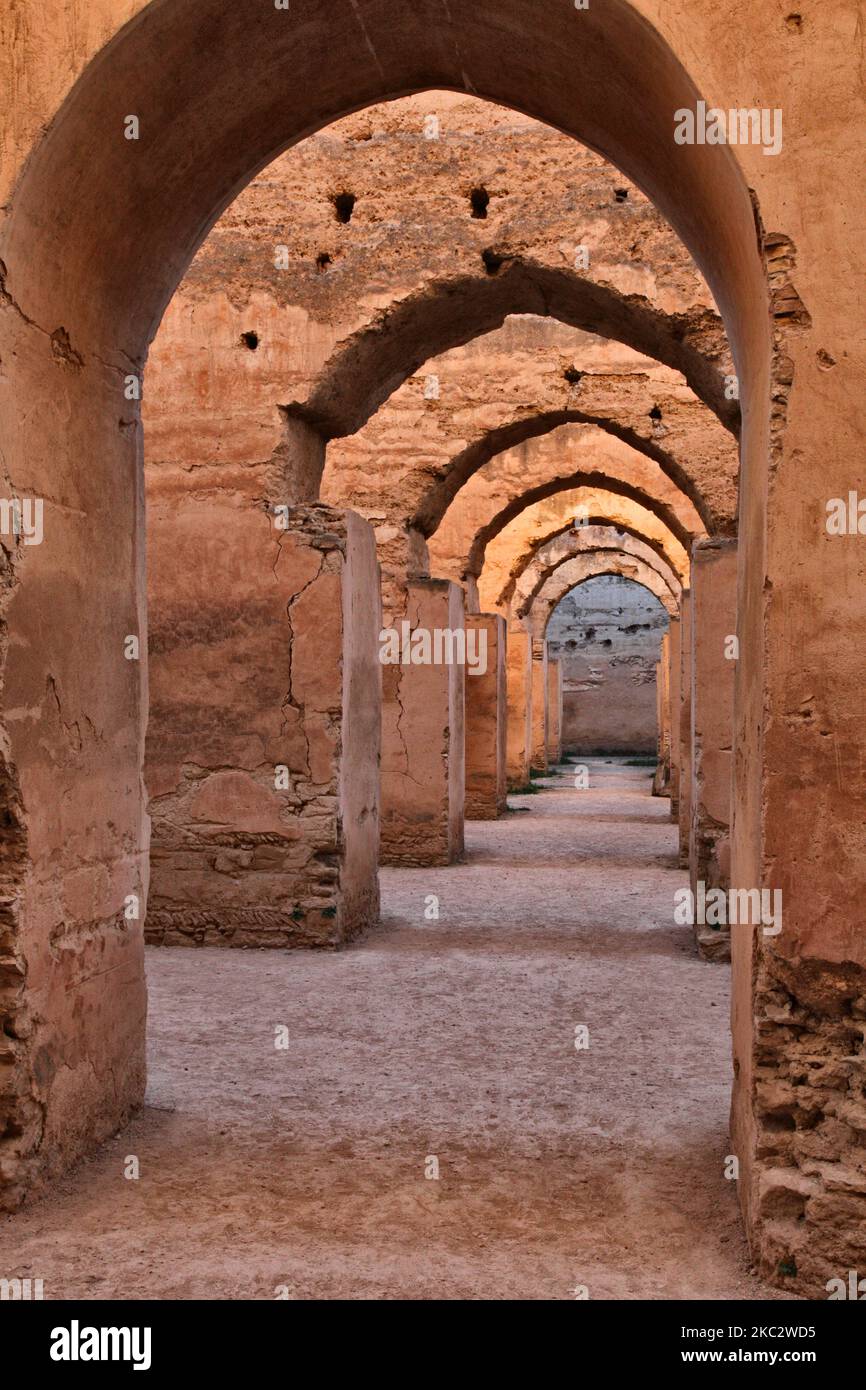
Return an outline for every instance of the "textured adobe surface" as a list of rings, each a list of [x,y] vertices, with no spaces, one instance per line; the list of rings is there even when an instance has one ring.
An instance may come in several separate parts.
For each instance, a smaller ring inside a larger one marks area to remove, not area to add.
[[[430,652],[437,633],[442,637],[440,661],[415,662],[411,645],[406,663],[383,665],[381,863],[395,865],[444,865],[461,857],[463,846],[465,775],[465,667],[449,659],[457,651],[447,634],[453,634],[456,641],[464,629],[464,602],[461,588],[448,581],[427,578],[409,581],[402,620],[409,623],[409,632],[430,640]]]
[[[732,648],[736,627],[737,547],[731,539],[697,543],[692,552],[691,588],[692,618],[692,803],[689,856],[691,886],[696,892],[699,880],[709,889],[730,887],[731,753],[734,679],[737,658]],[[730,958],[729,931],[695,924],[699,949],[711,959]]]
[[[259,507],[249,519],[233,497],[222,504],[210,498],[207,515],[216,534],[199,536],[200,511],[192,509],[187,555],[197,558],[195,589],[177,583],[171,604],[156,605],[151,630],[151,724],[145,768],[152,820],[151,881],[146,934],[150,943],[247,946],[334,945],[372,925],[378,915],[377,862],[379,806],[380,673],[378,660],[379,602],[374,540],[367,522],[325,507],[293,509],[282,526]],[[234,564],[241,557],[245,575],[257,578],[257,601],[224,612]],[[154,564],[179,575],[170,558],[156,549]],[[226,530],[234,536],[230,557],[220,539]]]

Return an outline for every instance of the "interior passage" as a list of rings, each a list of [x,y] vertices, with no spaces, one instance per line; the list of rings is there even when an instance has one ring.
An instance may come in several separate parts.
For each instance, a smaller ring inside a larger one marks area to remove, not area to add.
[[[728,968],[696,959],[688,928],[673,924],[674,892],[685,883],[667,801],[650,796],[651,771],[622,758],[561,765],[530,795],[513,797],[505,818],[467,825],[467,861],[447,868],[384,870],[382,924],[339,953],[150,949],[150,1082],[147,1106],[134,1123],[58,1186],[48,1200],[23,1210],[0,1231],[1,1266],[12,1275],[42,1277],[50,1298],[579,1298],[781,1298],[750,1274],[733,1183],[724,1178],[729,1095]],[[140,1177],[124,1176],[137,1157]]]

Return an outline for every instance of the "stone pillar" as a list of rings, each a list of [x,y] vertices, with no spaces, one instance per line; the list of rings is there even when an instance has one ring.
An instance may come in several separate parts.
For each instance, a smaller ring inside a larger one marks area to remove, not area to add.
[[[653,781],[653,795],[670,797],[670,691],[669,687],[670,667],[670,659],[669,654],[670,640],[669,634],[665,634],[661,643],[660,659],[656,667],[657,722],[658,736],[658,765]]]
[[[400,648],[396,659],[383,664],[381,863],[415,867],[450,864],[460,858],[464,845],[464,788],[465,766],[464,725],[465,678],[461,651],[465,640],[463,591],[457,583],[433,578],[415,578],[407,583],[405,617],[392,626]]]
[[[530,634],[520,626],[507,630],[507,778],[509,789],[517,790],[528,784],[531,758],[532,708],[532,654]]]
[[[338,945],[378,920],[378,767],[381,679],[378,657],[379,585],[373,530],[357,515],[320,506],[292,508],[280,529],[258,507],[246,523],[232,496],[208,501],[207,528],[220,542],[209,547],[195,507],[177,509],[170,533],[154,527],[153,567],[158,574],[180,574],[169,564],[179,544],[202,542],[208,563],[185,574],[187,586],[159,581],[159,601],[152,610],[150,678],[151,704],[145,771],[152,820],[151,881],[145,929],[149,943],[274,947]],[[227,600],[238,573],[255,578],[255,596]]]
[[[691,818],[691,669],[692,657],[691,638],[692,622],[691,593],[689,589],[684,589],[681,596],[679,645],[680,665],[678,728],[679,754],[679,790],[678,813],[679,839],[679,862],[681,867],[688,867],[689,841]],[[678,716],[675,710],[674,719]]]
[[[531,767],[544,774],[548,768],[548,650],[546,640],[536,640],[532,643],[532,687],[531,698],[532,708]]]
[[[692,893],[701,881],[707,889],[730,887],[730,815],[733,700],[736,665],[737,541],[732,539],[713,539],[694,543],[691,573],[692,615],[692,800],[689,858]],[[730,959],[730,929],[696,925],[696,937],[700,953],[710,959]]]
[[[679,818],[680,769],[679,711],[680,705],[680,617],[671,618],[669,628],[669,645],[668,649],[669,667],[668,683],[670,722],[670,783],[671,817],[677,823]]]
[[[465,689],[466,712],[466,793],[465,814],[468,819],[495,819],[505,811],[507,804],[507,741],[506,620],[498,614],[468,614],[465,618],[467,633],[476,632],[479,645],[475,654],[479,659],[475,670],[467,662]]]
[[[562,662],[558,659],[553,659],[548,656],[548,732],[547,751],[548,763],[553,766],[562,762],[562,710],[563,706],[562,687]]]

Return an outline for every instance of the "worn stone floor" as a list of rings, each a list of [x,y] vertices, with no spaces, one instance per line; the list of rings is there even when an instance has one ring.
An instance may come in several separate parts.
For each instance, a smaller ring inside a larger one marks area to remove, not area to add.
[[[43,1200],[0,1222],[0,1276],[43,1278],[46,1298],[276,1298],[572,1299],[583,1286],[591,1299],[776,1298],[750,1273],[732,1184],[724,1180],[729,1076],[728,968],[696,959],[686,929],[673,925],[673,891],[683,884],[667,802],[651,798],[649,769],[591,759],[589,790],[577,790],[564,768],[499,822],[468,825],[466,862],[448,869],[383,871],[383,919],[375,933],[339,954],[152,949],[150,956],[150,1101],[138,1119]],[[589,1048],[575,1050],[575,1027],[589,1029]],[[137,1181],[123,1176],[129,1155],[140,1161]]]

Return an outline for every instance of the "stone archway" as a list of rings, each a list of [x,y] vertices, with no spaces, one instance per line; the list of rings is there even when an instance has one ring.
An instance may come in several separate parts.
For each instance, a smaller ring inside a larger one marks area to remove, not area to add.
[[[696,77],[718,88],[718,73],[737,83],[713,50],[710,5],[692,9],[690,38],[660,4],[610,0],[564,19],[561,4],[546,0],[528,10],[484,2],[452,14],[432,0],[408,6],[388,0],[360,9],[344,0],[311,3],[300,22],[247,0],[228,8],[214,0],[153,0],[115,35],[106,21],[94,30],[106,39],[62,105],[54,97],[20,145],[22,167],[0,241],[10,364],[2,408],[12,486],[44,495],[55,527],[52,544],[17,567],[10,589],[5,721],[6,807],[17,854],[6,872],[16,891],[9,928],[14,965],[3,980],[4,1001],[17,1041],[5,1108],[12,1117],[3,1144],[8,1187],[14,1201],[35,1179],[68,1162],[123,1120],[141,1096],[143,1011],[139,940],[117,918],[132,880],[144,885],[146,846],[140,771],[146,677],[117,656],[126,634],[144,634],[140,445],[137,414],[122,405],[125,376],[140,371],[151,335],[192,253],[213,220],[253,172],[306,132],[362,104],[428,86],[463,87],[531,112],[603,152],[658,202],[704,270],[724,315],[741,385],[745,474],[743,648],[753,665],[739,697],[742,876],[760,882],[777,849],[774,807],[761,796],[768,779],[754,715],[786,687],[787,666],[764,636],[779,620],[764,609],[765,515],[772,343],[767,322],[767,285],[747,182],[731,150],[673,146],[671,113],[699,96],[676,51],[707,55]],[[751,1150],[751,950],[740,967],[738,1129],[744,1154]],[[93,613],[86,670],[68,642]],[[138,148],[122,134],[130,109],[142,128]],[[807,914],[803,905],[788,944],[795,950]],[[779,551],[771,551],[773,574],[785,570]],[[780,778],[771,791],[784,803],[787,789]],[[41,124],[48,133],[29,150]]]
[[[628,579],[644,588],[662,603],[669,614],[676,614],[678,606],[677,600],[657,571],[647,561],[624,552],[617,553],[597,552],[565,558],[558,567],[540,571],[535,577],[540,581],[533,600],[525,615],[535,637],[543,638],[552,614],[563,597],[590,579],[612,576]]]
[[[328,450],[321,495],[327,501],[345,500],[355,507],[386,506],[393,517],[429,538],[462,488],[496,456],[561,430],[563,439],[570,437],[565,425],[593,427],[643,456],[687,496],[709,531],[729,532],[736,529],[738,458],[734,439],[671,371],[638,356],[606,364],[604,344],[593,338],[573,344],[570,354],[586,371],[574,383],[563,369],[563,350],[549,352],[545,371],[527,372],[523,396],[513,399],[498,374],[492,380],[479,369],[486,346],[493,365],[513,359],[517,346],[507,338],[507,328],[474,340],[464,349],[427,364],[442,380],[442,399],[423,418],[427,427],[423,460],[399,459],[392,473],[383,462],[377,487],[370,484],[371,462],[388,457],[398,420],[419,424],[421,381],[402,387],[360,433],[335,443]],[[468,430],[463,414],[475,397],[482,408],[482,426]],[[459,407],[450,419],[449,401],[459,388]]]
[[[306,401],[285,404],[286,417],[310,423],[326,440],[357,432],[398,385],[425,363],[481,334],[498,329],[509,315],[544,315],[604,338],[619,341],[681,373],[698,398],[703,400],[727,430],[737,433],[740,415],[736,402],[726,399],[724,367],[706,356],[707,341],[703,328],[695,335],[662,311],[648,309],[572,270],[556,270],[506,255],[495,269],[481,275],[434,282],[412,296],[391,306],[374,324],[360,332],[330,358]],[[722,357],[720,343],[710,349]]]
[[[427,545],[432,570],[459,579],[476,579],[483,567],[486,548],[504,528],[527,507],[581,486],[595,486],[628,497],[656,514],[686,549],[705,531],[701,518],[694,506],[655,465],[624,444],[606,437],[602,432],[580,426],[566,426],[511,451],[495,456],[463,486]]]
[[[578,562],[585,559],[599,565],[609,558],[616,566],[641,565],[643,574],[652,574],[654,586],[651,590],[670,612],[678,609],[681,584],[673,570],[646,542],[627,533],[617,532],[615,528],[590,525],[577,534],[566,533],[541,546],[516,581],[512,602],[515,617],[530,620],[535,636],[543,637],[552,609],[569,588],[561,588],[572,572],[568,567],[575,562],[575,572],[579,572]],[[557,595],[550,607],[547,602],[553,594]],[[624,567],[611,572],[625,573]]]
[[[573,530],[575,516],[623,529],[629,527],[644,540],[657,548],[680,579],[688,575],[689,553],[656,514],[640,502],[607,489],[578,488],[554,495],[542,502],[533,504],[518,513],[497,535],[487,547],[483,567],[477,579],[480,611],[504,611],[511,602],[517,580],[540,547],[561,534]]]

